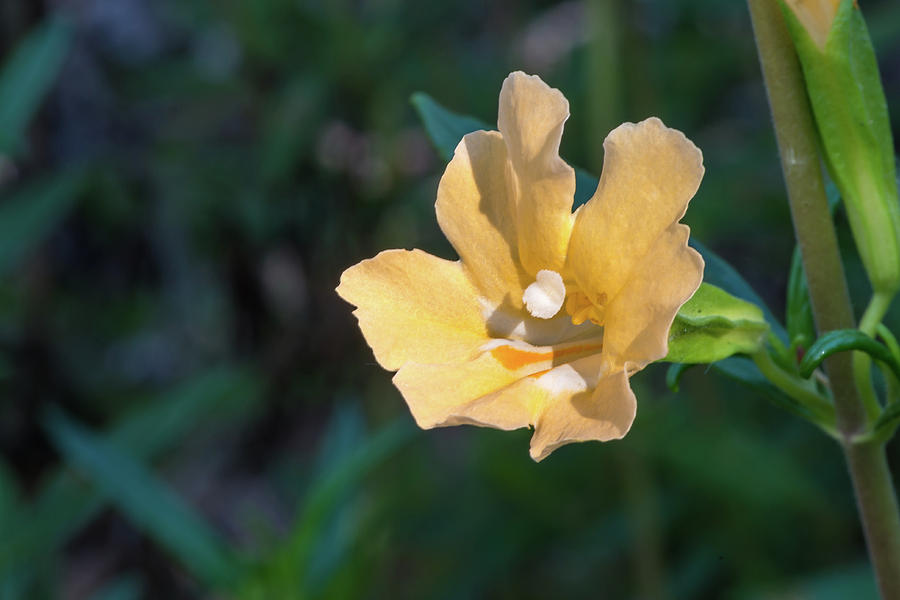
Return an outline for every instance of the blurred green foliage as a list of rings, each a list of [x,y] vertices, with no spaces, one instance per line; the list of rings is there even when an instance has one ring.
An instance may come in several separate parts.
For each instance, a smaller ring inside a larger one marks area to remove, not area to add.
[[[346,305],[332,292],[342,269],[387,247],[414,247],[453,257],[434,220],[433,200],[446,155],[433,151],[409,98],[421,108],[428,99],[492,124],[501,80],[514,68],[537,73],[568,96],[572,113],[563,141],[563,156],[583,169],[579,182],[599,171],[601,128],[655,114],[686,133],[704,151],[707,175],[686,217],[695,237],[731,262],[782,322],[793,239],[745,5],[712,0],[479,3],[262,1],[85,0],[56,15],[50,2],[11,0],[2,4],[0,112],[0,598],[11,598],[723,598],[867,598],[875,594],[840,454],[824,435],[766,402],[764,396],[700,367],[680,374],[680,393],[666,391],[663,367],[649,368],[633,381],[641,406],[632,432],[621,442],[566,447],[538,466],[527,457],[527,433],[463,428],[418,432],[400,397],[365,346]],[[900,8],[887,0],[865,3],[895,125],[900,111]],[[836,215],[853,292],[866,299],[866,282],[840,210]],[[747,363],[723,361],[718,371],[753,379]]]

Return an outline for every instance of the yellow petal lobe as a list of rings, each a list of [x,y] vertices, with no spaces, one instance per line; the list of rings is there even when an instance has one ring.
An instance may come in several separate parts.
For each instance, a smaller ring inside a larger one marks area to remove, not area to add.
[[[557,448],[569,443],[585,441],[606,441],[622,438],[631,427],[636,411],[636,400],[624,371],[616,371],[602,376],[593,388],[569,394],[560,394],[547,403],[535,425],[535,431],[531,441],[530,455],[536,461],[541,461]]]
[[[490,340],[482,348],[482,352],[472,359],[455,364],[430,364],[408,363],[399,370],[393,381],[403,395],[419,426],[425,428],[466,423],[510,429],[528,426],[535,423],[544,408],[561,386],[557,385],[570,365],[587,359],[596,360],[603,343],[598,339],[587,339],[551,347],[541,347],[505,340]]]
[[[580,304],[574,304],[568,309],[580,311],[574,317],[589,318],[604,325],[608,351],[622,364],[626,360],[647,364],[659,351],[658,345],[647,344],[652,354],[643,357],[625,353],[640,350],[629,343],[650,323],[663,324],[697,287],[702,273],[702,261],[696,252],[686,247],[687,229],[672,228],[686,211],[688,202],[697,190],[704,171],[701,152],[679,131],[665,127],[659,119],[651,118],[637,124],[627,123],[615,129],[604,142],[605,155],[602,175],[596,192],[589,202],[578,211],[569,246],[567,267],[584,296]],[[625,290],[627,301],[618,298]],[[644,280],[642,285],[630,283]]]
[[[507,77],[501,89],[498,114],[498,128],[506,145],[510,164],[510,191],[517,208],[517,246],[522,265],[532,275],[543,269],[560,272],[565,262],[566,250],[573,220],[571,212],[575,189],[575,171],[559,157],[559,147],[564,124],[570,114],[568,102],[559,90],[551,88],[538,77],[515,72]]]
[[[681,224],[673,224],[663,232],[635,268],[626,284],[608,305],[605,313],[604,342],[610,360],[621,366],[627,365],[630,370],[639,369],[666,355],[669,330],[679,309],[693,294],[701,283],[704,264],[700,255],[687,245],[690,228]]]
[[[480,294],[495,306],[505,303],[513,308],[522,308],[522,292],[532,278],[525,273],[520,264],[517,247],[517,224],[514,200],[510,193],[507,178],[507,150],[501,135],[496,132],[478,131],[465,136],[456,148],[454,156],[440,181],[435,208],[438,222],[441,229],[456,251]]]
[[[388,250],[349,268],[342,274],[337,293],[345,300],[358,307],[354,312],[364,336],[380,365],[389,370],[396,370],[411,360],[433,363],[446,363],[468,359],[475,354],[488,336],[475,289],[459,262],[447,261],[418,250]]]

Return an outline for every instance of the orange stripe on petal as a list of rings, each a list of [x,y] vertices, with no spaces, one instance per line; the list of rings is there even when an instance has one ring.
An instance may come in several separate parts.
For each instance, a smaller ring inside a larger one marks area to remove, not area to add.
[[[602,350],[602,343],[584,343],[553,348],[549,350],[531,351],[507,345],[499,346],[490,350],[492,356],[502,364],[504,368],[515,371],[525,367],[548,361],[555,365],[565,361],[558,360],[565,357],[573,359],[577,356]]]

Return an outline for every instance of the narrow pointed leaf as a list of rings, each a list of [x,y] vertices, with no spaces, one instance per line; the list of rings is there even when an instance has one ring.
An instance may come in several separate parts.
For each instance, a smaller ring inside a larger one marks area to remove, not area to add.
[[[787,293],[786,322],[789,340],[792,347],[808,348],[815,339],[815,329],[806,276],[798,246],[793,253]]]
[[[473,117],[458,114],[442,106],[427,94],[422,92],[417,92],[412,95],[410,100],[419,115],[427,134],[441,158],[446,161],[451,161],[455,149],[463,136],[474,131],[493,129],[488,124]]]
[[[236,565],[229,553],[225,542],[172,490],[132,457],[58,411],[50,411],[45,418],[45,426],[51,439],[68,463],[79,470],[97,485],[108,497],[137,527],[178,558],[180,562],[201,581],[212,586],[224,587],[237,576]]]
[[[81,171],[69,171],[55,174],[15,190],[0,202],[0,276],[5,275],[15,268],[28,253],[44,241],[47,237],[72,209],[84,182]]]
[[[15,49],[0,71],[0,155],[17,153],[21,147],[22,138],[26,128],[58,75],[64,61],[71,39],[71,29],[61,18],[52,18],[33,30]]]

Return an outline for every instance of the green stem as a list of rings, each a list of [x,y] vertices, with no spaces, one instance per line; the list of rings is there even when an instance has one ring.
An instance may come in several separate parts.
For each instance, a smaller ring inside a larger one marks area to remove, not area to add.
[[[835,418],[833,406],[816,391],[809,380],[802,379],[782,369],[775,363],[767,352],[763,349],[751,356],[761,373],[776,387],[790,397],[796,400],[809,410],[817,424],[831,435],[836,436],[836,432],[834,428]]]
[[[859,327],[860,331],[874,338],[877,327],[882,321],[889,308],[890,304],[893,299],[893,294],[886,294],[882,292],[876,292],[872,297],[862,317]]]
[[[854,379],[862,401],[864,405],[868,423],[872,423],[880,416],[882,409],[873,386],[871,374],[871,359],[869,355],[863,352],[853,352],[853,363]],[[860,321],[859,330],[873,338],[877,328],[887,311],[893,298],[893,294],[886,294],[882,292],[876,292],[872,297]]]
[[[895,360],[900,361],[900,345],[893,333],[882,324],[879,324],[876,328],[876,332],[889,349]],[[889,406],[898,401],[898,392],[900,392],[900,382],[890,369],[884,369],[883,371],[888,383],[888,393],[885,406]]]
[[[777,0],[748,0],[752,23],[773,118],[794,225],[805,268],[814,316],[819,333],[853,327],[853,316],[834,229],[828,208],[817,149],[817,137],[806,94],[802,73]],[[838,430],[852,480],[869,551],[882,597],[889,599],[900,599],[900,514],[885,457],[883,443],[854,443],[853,438],[866,427],[866,411],[856,388],[851,357],[846,353],[831,355],[825,364],[834,398]]]

